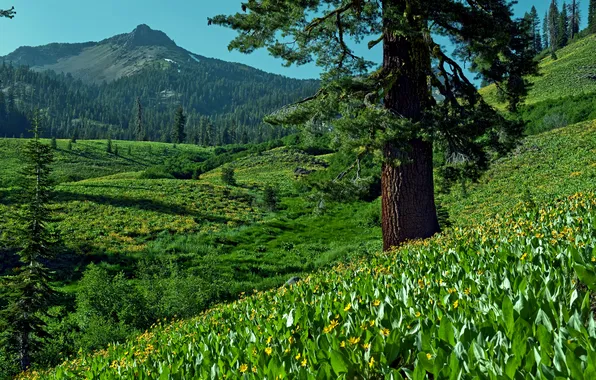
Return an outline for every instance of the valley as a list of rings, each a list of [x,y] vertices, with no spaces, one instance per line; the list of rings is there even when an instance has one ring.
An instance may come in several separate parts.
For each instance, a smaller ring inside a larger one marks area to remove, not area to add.
[[[291,72],[293,67],[314,64],[323,70],[319,80],[296,79],[192,52],[178,45],[169,35],[142,22],[130,32],[88,42],[20,46],[0,59],[0,379],[596,379],[596,80],[596,2],[589,2],[587,21],[579,16],[585,7],[573,0],[561,8],[552,0],[541,22],[542,4],[514,7],[505,0],[469,2],[451,0],[409,1],[324,1],[248,1],[230,15],[223,4],[193,5],[193,9],[213,11],[200,29],[206,50],[225,41],[228,50],[251,54],[263,48]],[[0,5],[0,26],[41,11],[24,7],[23,16]],[[189,26],[190,14],[168,21],[177,42],[181,34],[176,24]],[[383,47],[383,61],[370,60],[377,44]],[[235,38],[210,32],[231,29]],[[359,43],[371,51],[360,56]]]

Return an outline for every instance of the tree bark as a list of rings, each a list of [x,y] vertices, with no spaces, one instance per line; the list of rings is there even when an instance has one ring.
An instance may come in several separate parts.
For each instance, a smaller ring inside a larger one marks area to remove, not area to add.
[[[387,250],[408,240],[428,238],[440,230],[437,217],[434,196],[432,152],[432,142],[415,139],[408,142],[408,149],[402,149],[394,142],[386,142],[383,150],[384,160],[382,167],[382,217],[383,249]],[[383,0],[384,16],[383,68],[386,73],[392,73],[397,79],[384,97],[384,106],[402,117],[415,121],[419,121],[425,108],[429,106],[431,97],[427,79],[431,69],[431,60],[430,53],[422,35],[412,36],[404,36],[392,32],[392,22],[391,17],[393,13],[402,15],[412,7],[406,9],[406,0]],[[422,30],[423,25],[412,15],[408,15],[410,24]]]

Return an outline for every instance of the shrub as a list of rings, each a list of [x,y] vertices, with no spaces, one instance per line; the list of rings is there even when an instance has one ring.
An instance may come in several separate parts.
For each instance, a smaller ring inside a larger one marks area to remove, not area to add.
[[[223,183],[229,186],[235,186],[236,184],[235,173],[234,168],[231,167],[226,165],[226,166],[222,167],[221,174],[221,179]]]

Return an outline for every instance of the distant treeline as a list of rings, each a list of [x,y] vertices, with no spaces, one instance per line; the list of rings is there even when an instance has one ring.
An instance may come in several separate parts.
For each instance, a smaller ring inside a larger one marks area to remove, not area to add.
[[[186,115],[186,142],[210,146],[235,143],[257,143],[281,137],[293,132],[265,125],[262,121],[263,117],[282,106],[313,94],[318,88],[318,81],[303,81],[272,75],[267,80],[239,69],[232,69],[227,65],[224,72],[217,72],[217,67],[202,71],[184,69],[179,72],[174,68],[151,67],[133,76],[124,78],[108,84],[90,85],[66,75],[49,71],[41,73],[25,67],[15,67],[4,62],[0,66],[0,136],[14,137],[29,136],[30,124],[27,115],[31,115],[33,109],[40,108],[45,121],[44,137],[70,138],[75,135],[84,139],[110,138],[131,140],[136,138],[134,127],[138,109],[137,98],[142,106],[142,116],[145,140],[170,142],[175,112],[180,105],[184,108]]]

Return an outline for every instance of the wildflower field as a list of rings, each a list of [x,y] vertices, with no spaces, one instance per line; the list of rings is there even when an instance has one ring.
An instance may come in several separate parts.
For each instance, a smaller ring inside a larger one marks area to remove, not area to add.
[[[409,244],[395,250],[349,264],[336,266],[332,271],[312,275],[295,285],[250,295],[230,304],[218,306],[193,319],[184,321],[163,321],[134,340],[67,361],[48,373],[29,373],[22,378],[164,378],[403,378],[422,379],[428,376],[447,378],[556,378],[592,379],[596,374],[596,322],[594,318],[594,299],[589,292],[596,290],[596,194],[588,192],[571,195],[538,207],[521,204],[512,212],[474,226],[458,228],[429,240]]]
[[[318,200],[300,196],[301,180],[292,173],[296,167],[324,171],[327,157],[280,148],[238,159],[230,164],[235,170],[237,186],[223,185],[219,169],[204,174],[197,180],[143,178],[142,167],[57,185],[57,225],[64,235],[67,248],[113,272],[134,273],[136,263],[152,259],[159,263],[173,261],[201,280],[208,308],[197,317],[162,318],[148,329],[131,326],[126,339],[116,339],[105,349],[73,353],[60,365],[48,371],[32,370],[21,378],[156,379],[209,378],[299,379],[374,378],[557,378],[592,379],[596,370],[596,325],[593,314],[596,303],[596,165],[596,124],[583,123],[526,138],[514,153],[496,162],[478,183],[455,188],[438,199],[454,226],[430,240],[413,242],[388,253],[381,253],[378,226],[379,201],[330,202],[325,210],[316,213]],[[280,204],[275,212],[262,207],[262,190],[267,185],[277,186]],[[280,287],[291,275],[304,278],[295,285]],[[76,276],[62,288],[73,293],[78,285]],[[131,279],[127,283],[131,292],[146,283]],[[13,206],[0,202],[0,209],[9,210]]]

